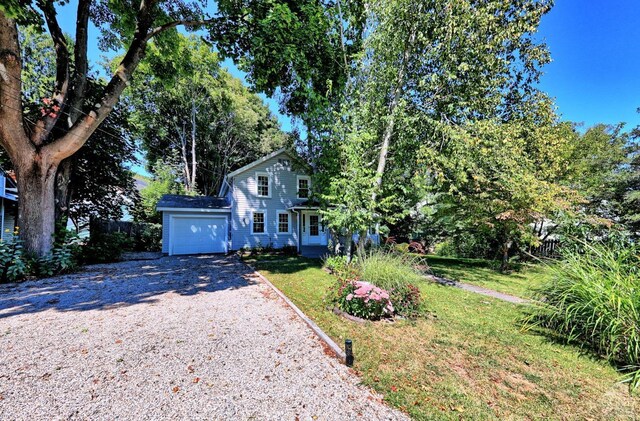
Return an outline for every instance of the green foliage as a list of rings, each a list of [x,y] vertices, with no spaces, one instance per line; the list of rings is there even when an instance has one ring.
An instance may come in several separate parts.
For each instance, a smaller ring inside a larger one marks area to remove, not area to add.
[[[139,67],[136,79],[126,95],[126,99],[133,108],[132,123],[135,134],[141,141],[149,162],[154,163],[161,159],[178,169],[177,174],[188,192],[216,195],[220,189],[224,176],[231,171],[285,145],[290,139],[280,129],[278,121],[258,95],[252,92],[221,66],[219,57],[206,42],[199,38],[177,35],[173,48],[177,50],[175,55],[168,55],[160,46],[153,43],[149,45],[145,59]],[[177,54],[181,59],[175,60]]]
[[[521,121],[549,124],[550,101],[535,88],[542,66],[550,60],[546,46],[536,41],[534,35],[541,18],[550,8],[552,2],[532,0],[517,3],[494,0],[480,3],[469,1],[455,2],[432,0],[417,2],[395,1],[373,1],[367,7],[367,29],[362,54],[355,57],[351,76],[342,103],[326,136],[312,136],[310,149],[321,149],[315,182],[323,201],[336,206],[325,211],[325,218],[333,229],[345,234],[364,231],[376,223],[393,224],[405,217],[423,202],[429,186],[451,178],[465,184],[473,171],[474,154],[485,153],[486,168],[499,163],[504,194],[507,179],[517,171],[508,167],[515,165],[516,152],[510,153],[510,137],[523,138]],[[533,214],[532,206],[543,204],[558,191],[540,183],[529,183],[531,175],[523,175],[513,189],[514,196],[520,187],[527,187],[522,197],[509,197],[506,202],[523,202],[513,214],[509,203],[501,203],[501,210],[486,218],[494,222],[499,215],[507,231],[527,225],[520,216]],[[495,135],[503,121],[512,121],[498,141]],[[508,163],[488,162],[494,157],[500,157],[504,151],[508,154]],[[538,203],[530,203],[533,195],[542,193],[547,196]],[[461,166],[456,164],[458,148],[464,153]],[[478,144],[485,136],[493,147]],[[442,187],[447,195],[458,192]],[[463,146],[469,142],[473,144],[465,152]]]
[[[146,223],[142,223],[142,227],[135,237],[134,249],[138,251],[160,251],[162,248],[162,224]]]
[[[19,238],[18,231],[16,231],[12,241],[0,241],[0,267],[2,271],[0,282],[11,282],[22,279],[24,277],[29,273],[29,264],[24,253],[22,242]]]
[[[415,319],[424,313],[424,301],[420,290],[416,285],[410,284],[405,284],[407,285],[399,286],[390,291],[390,298],[396,313],[406,318]]]
[[[107,263],[116,262],[120,260],[124,251],[133,249],[133,239],[129,238],[125,233],[118,233],[93,235],[90,239],[83,247],[82,252],[84,262],[92,264],[95,263]]]
[[[581,251],[571,251],[564,253],[564,259],[552,267],[551,280],[539,290],[540,307],[529,318],[529,327],[539,325],[553,330],[570,342],[578,342],[620,366],[629,373],[628,379],[631,389],[636,389],[640,384],[640,291],[640,249],[633,245],[622,246],[584,243]]]
[[[453,240],[449,239],[443,241],[436,244],[434,250],[436,255],[446,257],[458,257],[458,253],[456,249],[456,246]]]
[[[133,213],[136,221],[161,224],[161,217],[160,213],[156,211],[157,204],[164,194],[186,194],[183,185],[178,182],[178,171],[175,166],[169,165],[161,161],[157,161],[153,167],[153,178],[149,182],[145,188],[140,191],[140,200],[133,209]]]
[[[217,7],[222,15],[212,28],[209,39],[218,40],[218,49],[224,57],[232,58],[247,75],[248,80],[260,91],[272,96],[279,87],[282,108],[291,114],[301,116],[309,121],[317,110],[327,105],[346,82],[348,68],[351,56],[358,53],[361,44],[364,21],[364,1],[319,2],[315,0],[251,2],[249,9],[245,3],[229,0],[217,1]],[[253,12],[249,19],[246,14],[249,10]]]
[[[280,247],[280,251],[284,256],[288,256],[292,257],[298,255],[298,251],[296,246],[290,245],[286,245],[281,248]]]
[[[459,130],[451,131],[449,141],[443,146],[442,154],[432,156],[437,164],[433,217],[453,241],[457,256],[472,257],[501,258],[505,267],[509,257],[516,249],[538,244],[540,239],[532,228],[533,223],[552,218],[562,213],[572,214],[580,200],[578,194],[558,182],[568,162],[564,154],[554,153],[573,141],[572,127],[562,124],[538,126],[530,122],[501,123],[494,121],[484,121],[466,125]]]
[[[600,225],[621,224],[633,234],[640,235],[640,203],[638,193],[640,189],[640,147],[633,133],[623,131],[624,124],[612,125],[597,124],[579,136],[572,152],[566,175],[563,182],[580,192],[587,201],[584,205],[585,221],[589,218],[600,219]],[[606,231],[598,235],[606,235]]]
[[[409,253],[409,244],[407,243],[397,243],[399,244],[394,244],[393,247],[396,252],[403,254]]]
[[[38,277],[46,277],[71,272],[77,268],[81,252],[81,247],[79,238],[75,235],[69,236],[62,241],[55,244],[50,254],[32,261],[31,269],[33,274]]]
[[[57,193],[58,202],[67,201],[69,203],[58,203],[57,207],[64,215],[57,215],[66,220],[68,216],[79,231],[88,225],[90,217],[118,220],[123,216],[122,208],[131,206],[130,200],[136,197],[133,175],[128,166],[138,162],[135,156],[136,146],[130,132],[129,113],[126,107],[116,106],[97,130],[89,138],[82,149],[65,161],[62,167],[69,167],[68,182],[61,183],[67,192]],[[31,119],[35,121],[42,115],[43,101],[51,96],[51,87],[54,83],[56,74],[54,45],[48,34],[39,31],[31,26],[21,26],[19,34],[22,53],[22,92],[24,112]],[[87,101],[98,103],[106,82],[93,74],[89,74],[86,96]],[[68,129],[68,119],[76,110],[65,109],[60,111],[65,118],[59,120],[57,129],[63,132]],[[11,168],[8,158],[0,155],[5,169]],[[68,39],[68,45],[73,45],[73,40]],[[56,185],[56,189],[60,190],[61,185]]]
[[[0,241],[0,267],[2,271],[0,282],[11,282],[21,280],[28,276],[45,277],[71,272],[77,268],[80,255],[81,243],[77,235],[73,232],[65,230],[58,230],[52,251],[43,257],[33,257],[25,254],[18,230],[17,228],[11,241]]]
[[[406,254],[402,255],[380,249],[374,249],[365,255],[363,259],[358,261],[359,266],[362,279],[363,279],[381,288],[391,291],[395,289],[405,287],[410,284],[417,285],[424,281],[423,275],[414,268],[419,264],[417,257]]]

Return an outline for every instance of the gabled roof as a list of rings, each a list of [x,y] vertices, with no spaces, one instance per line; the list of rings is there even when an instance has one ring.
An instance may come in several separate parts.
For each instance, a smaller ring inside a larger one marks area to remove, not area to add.
[[[231,207],[227,199],[222,197],[202,196],[170,195],[167,194],[162,196],[156,207],[157,211],[176,209],[194,209],[217,210],[227,210]]]
[[[271,153],[248,164],[228,174],[227,174],[226,178],[229,179],[254,167],[264,162],[281,154],[286,154],[290,157],[297,160],[299,157],[285,147],[283,147]]]

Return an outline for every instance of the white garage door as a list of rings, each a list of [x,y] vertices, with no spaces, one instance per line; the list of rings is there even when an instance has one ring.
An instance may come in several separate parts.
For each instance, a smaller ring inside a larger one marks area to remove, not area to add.
[[[170,244],[169,254],[175,255],[184,254],[223,253],[227,251],[227,216],[208,216],[204,217],[196,216],[173,216],[171,221]]]

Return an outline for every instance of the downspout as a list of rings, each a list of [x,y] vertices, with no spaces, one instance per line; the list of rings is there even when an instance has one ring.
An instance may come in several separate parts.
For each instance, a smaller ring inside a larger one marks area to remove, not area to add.
[[[294,209],[292,209],[294,213],[295,211],[296,216],[296,220],[297,240],[297,249],[298,253],[301,253],[301,236],[300,225],[301,215],[298,210]]]

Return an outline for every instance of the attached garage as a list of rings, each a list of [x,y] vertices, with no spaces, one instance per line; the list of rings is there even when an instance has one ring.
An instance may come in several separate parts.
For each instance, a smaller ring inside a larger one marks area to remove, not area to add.
[[[217,253],[227,253],[228,231],[228,218],[224,216],[185,215],[170,215],[169,255]]]
[[[164,195],[158,204],[156,209],[162,213],[163,227],[162,234],[163,252],[172,255],[201,254],[226,253],[229,249],[229,223],[230,207],[224,198],[198,196]]]

